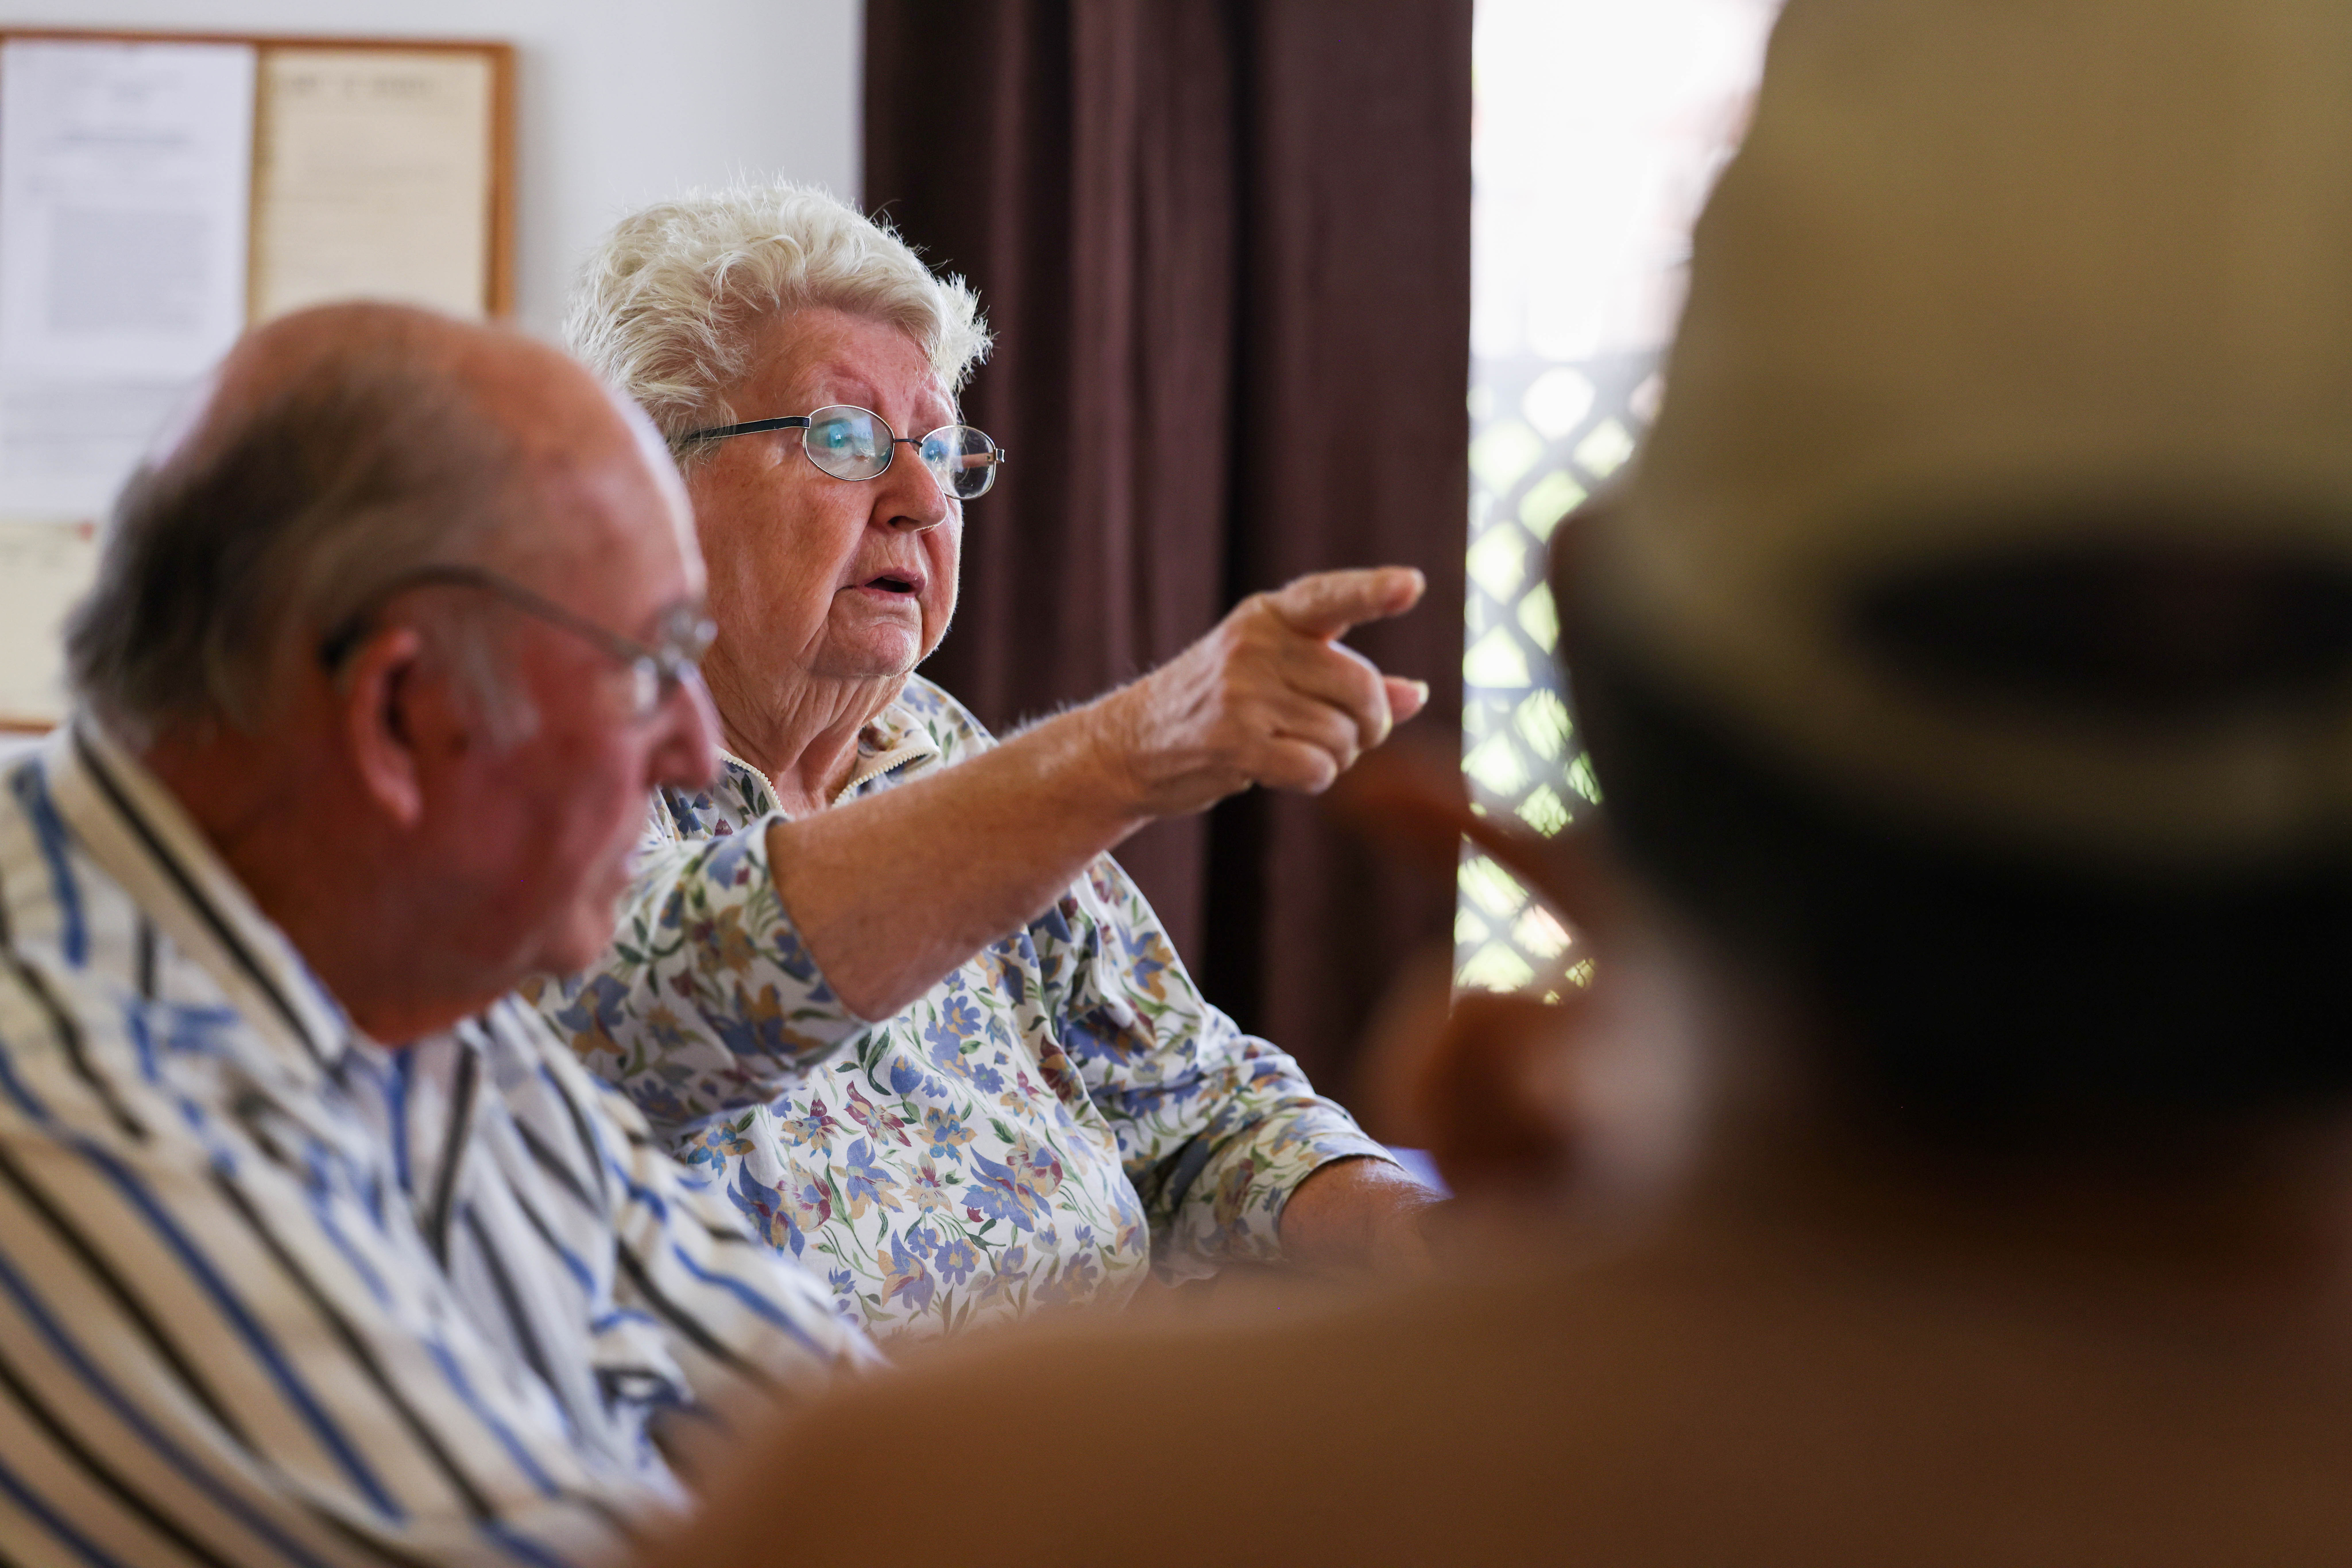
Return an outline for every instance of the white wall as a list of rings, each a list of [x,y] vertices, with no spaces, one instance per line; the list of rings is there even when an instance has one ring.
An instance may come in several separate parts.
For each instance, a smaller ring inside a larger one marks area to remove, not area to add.
[[[858,192],[858,110],[863,6],[854,0],[0,0],[0,26],[497,39],[517,45],[517,308],[522,325],[547,335],[556,332],[571,273],[593,236],[629,206],[741,172],[820,183],[851,197]]]

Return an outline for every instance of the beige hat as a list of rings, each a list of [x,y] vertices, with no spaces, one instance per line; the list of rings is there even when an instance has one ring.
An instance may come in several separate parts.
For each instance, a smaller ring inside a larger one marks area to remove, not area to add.
[[[1586,566],[1595,627],[1695,702],[1853,795],[1948,824],[2123,862],[2221,863],[2342,838],[2352,821],[2352,701],[2132,730],[2001,705],[1937,700],[1859,648],[1848,626],[1857,586],[2059,528],[2286,546],[2352,563],[2352,4],[2345,0],[1792,0],[1773,40],[1755,126],[1699,225],[1689,303],[1653,439]]]

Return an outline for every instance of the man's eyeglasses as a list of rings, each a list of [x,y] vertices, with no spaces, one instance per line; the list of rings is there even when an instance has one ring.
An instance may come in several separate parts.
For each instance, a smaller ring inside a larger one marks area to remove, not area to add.
[[[845,481],[876,479],[888,469],[898,444],[915,445],[918,457],[947,494],[964,501],[977,498],[992,488],[998,466],[1010,455],[985,434],[969,425],[948,424],[919,437],[899,437],[877,413],[852,405],[831,405],[807,415],[771,418],[691,432],[677,439],[681,446],[780,429],[802,429],[803,452],[821,471]]]
[[[450,563],[425,565],[395,577],[321,642],[319,652],[322,664],[331,671],[340,666],[358,646],[378,612],[394,596],[414,587],[434,585],[467,587],[490,593],[512,606],[583,639],[625,666],[632,675],[631,714],[639,720],[652,716],[697,666],[717,634],[715,624],[697,607],[681,604],[665,612],[656,642],[649,645],[597,624],[497,572],[479,567]]]

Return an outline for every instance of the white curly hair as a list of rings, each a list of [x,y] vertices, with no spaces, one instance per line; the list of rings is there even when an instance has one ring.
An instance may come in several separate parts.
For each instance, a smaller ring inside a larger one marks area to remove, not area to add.
[[[744,375],[751,329],[772,317],[821,306],[903,328],[919,342],[951,395],[987,353],[992,340],[974,292],[960,276],[936,276],[894,231],[823,190],[783,183],[738,184],[693,192],[626,215],[605,235],[587,258],[565,325],[566,344],[575,355],[643,407],[674,449],[688,431],[737,421],[721,391]]]

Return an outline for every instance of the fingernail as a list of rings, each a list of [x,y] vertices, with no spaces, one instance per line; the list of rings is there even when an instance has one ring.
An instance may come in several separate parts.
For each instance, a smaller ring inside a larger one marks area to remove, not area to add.
[[[1414,689],[1419,698],[1425,703],[1429,696],[1431,689],[1427,682],[1419,680],[1412,680],[1409,683]]]

